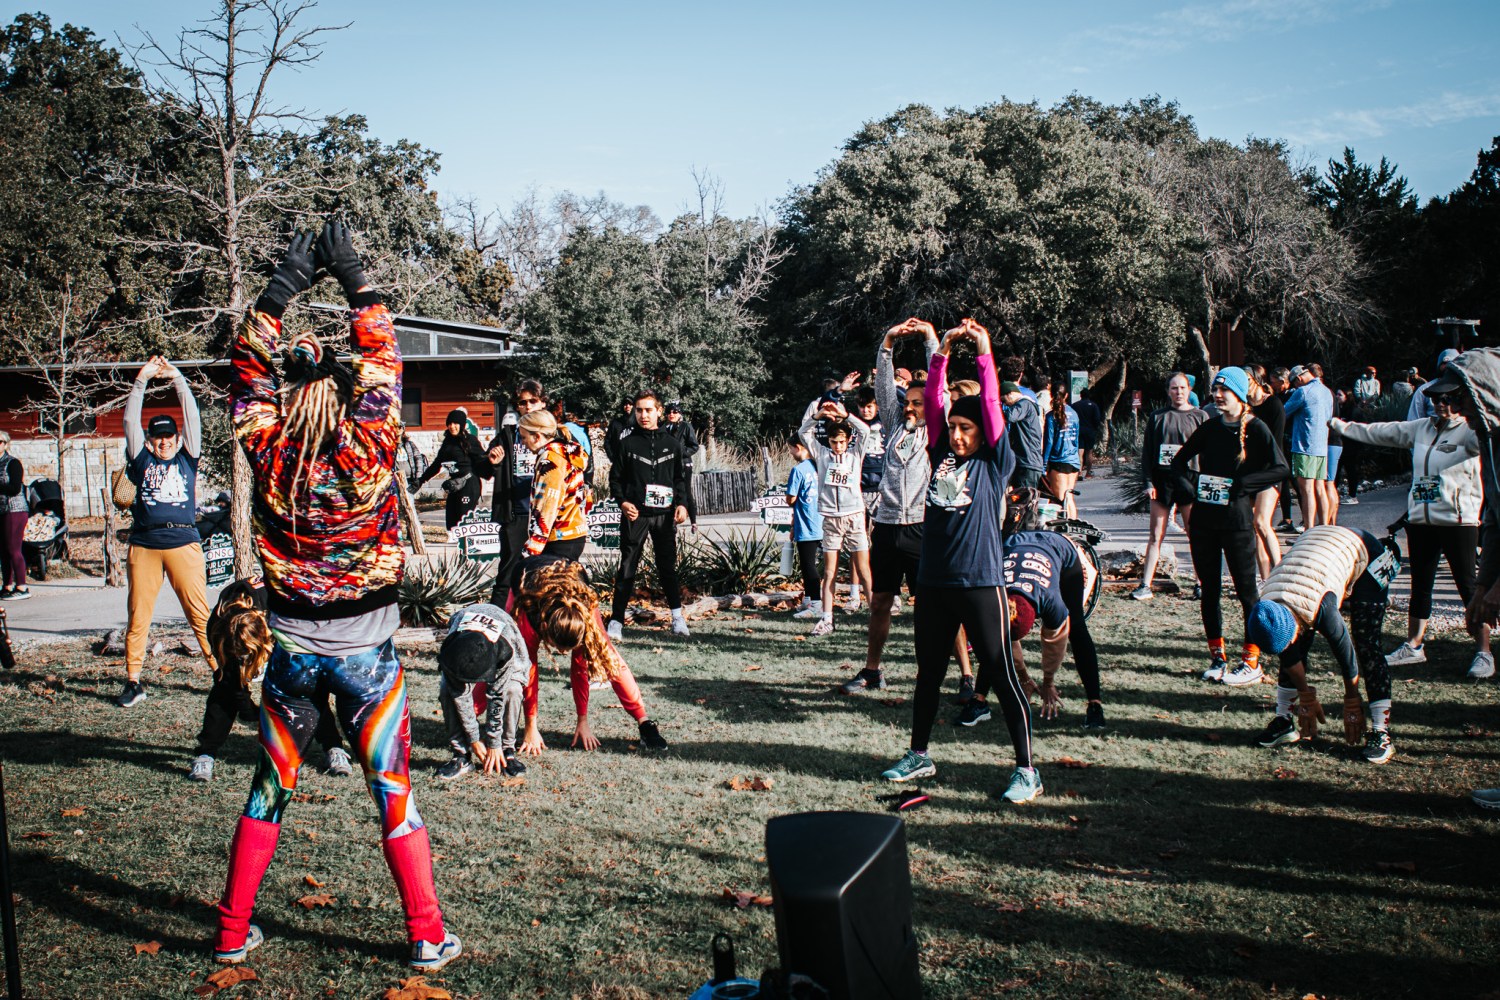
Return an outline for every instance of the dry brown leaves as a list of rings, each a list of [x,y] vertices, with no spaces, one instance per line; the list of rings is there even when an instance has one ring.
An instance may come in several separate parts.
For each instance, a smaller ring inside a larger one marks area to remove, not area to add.
[[[740,909],[747,909],[752,906],[770,906],[774,903],[772,897],[751,891],[739,891],[724,887],[722,891],[722,899]]]
[[[1292,769],[1278,766],[1273,772],[1273,778],[1280,780],[1295,780],[1298,776],[1298,772]]]
[[[21,839],[30,840],[42,840],[50,838],[56,835],[53,831],[34,831],[24,834]]]
[[[736,791],[769,791],[773,786],[773,779],[758,776],[753,778],[745,778],[738,775],[727,780],[727,787]]]
[[[500,787],[504,788],[523,787],[526,785],[526,777],[519,775],[504,777],[499,783]]]
[[[145,954],[156,955],[162,946],[162,942],[153,940],[145,943],[135,943],[133,947],[135,955]]]
[[[1056,762],[1059,766],[1066,768],[1078,769],[1091,767],[1093,764],[1068,756],[1064,756],[1059,758]]]
[[[441,988],[428,985],[425,976],[415,976],[400,981],[399,987],[389,988],[382,996],[382,1000],[452,1000],[452,994]]]
[[[761,671],[764,668],[760,665],[753,664],[745,667],[743,672]]]
[[[85,814],[86,810],[82,807],[70,807],[61,810],[61,815],[68,818],[81,816]]]
[[[1005,913],[1016,913],[1025,912],[1026,908],[1025,904],[1007,901],[995,904],[995,908],[1000,912]]]
[[[253,970],[243,965],[238,965],[225,968],[208,976],[203,984],[196,987],[193,991],[196,996],[207,996],[232,987],[242,982],[258,981],[259,977]]]
[[[325,887],[326,883],[316,880],[312,875],[305,875],[304,880],[305,884],[314,888],[320,888]]]
[[[331,794],[297,792],[292,797],[292,801],[300,803],[324,803],[334,801],[335,796]]]
[[[297,905],[309,910],[320,907],[333,907],[337,902],[336,898],[328,894],[309,894],[295,900]]]

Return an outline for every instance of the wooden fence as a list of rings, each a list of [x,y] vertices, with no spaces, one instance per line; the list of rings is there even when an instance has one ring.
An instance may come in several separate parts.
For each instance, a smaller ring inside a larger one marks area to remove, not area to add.
[[[697,472],[692,479],[692,487],[699,515],[742,512],[750,510],[751,502],[757,494],[755,475],[752,471]]]

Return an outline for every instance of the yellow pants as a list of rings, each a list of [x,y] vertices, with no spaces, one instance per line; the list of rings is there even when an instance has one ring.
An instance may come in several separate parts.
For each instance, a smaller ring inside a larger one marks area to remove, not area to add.
[[[171,584],[206,660],[212,669],[214,662],[206,633],[206,626],[210,611],[206,599],[206,581],[205,562],[201,544],[195,543],[170,549],[154,549],[133,545],[129,549],[127,563],[128,599],[128,627],[125,646],[128,679],[139,680],[154,609],[164,575]]]

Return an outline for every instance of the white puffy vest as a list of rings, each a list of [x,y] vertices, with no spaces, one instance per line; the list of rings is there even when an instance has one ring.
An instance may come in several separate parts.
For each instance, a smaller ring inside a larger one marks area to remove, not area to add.
[[[1342,599],[1368,565],[1368,554],[1363,540],[1357,532],[1334,525],[1320,525],[1307,530],[1285,554],[1282,560],[1272,571],[1260,592],[1260,599],[1274,601],[1289,608],[1303,626],[1311,625],[1325,594],[1331,591]]]

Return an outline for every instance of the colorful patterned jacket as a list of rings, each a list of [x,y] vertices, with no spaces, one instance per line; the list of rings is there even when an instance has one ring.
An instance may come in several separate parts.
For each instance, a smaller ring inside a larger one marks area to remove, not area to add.
[[[260,304],[248,312],[232,352],[231,412],[235,433],[257,478],[252,514],[255,534],[269,589],[268,607],[286,617],[323,620],[351,617],[394,604],[404,565],[394,473],[402,429],[400,412],[402,364],[391,315],[373,290],[353,295],[350,304],[353,398],[331,444],[312,460],[305,484],[292,491],[300,448],[285,438],[274,359],[280,352],[281,317]]]
[[[525,553],[530,556],[540,553],[549,541],[563,541],[586,537],[588,533],[587,517],[589,502],[584,474],[588,464],[588,457],[579,444],[571,438],[565,441],[551,441],[537,457],[533,487],[528,539],[525,546]]]

